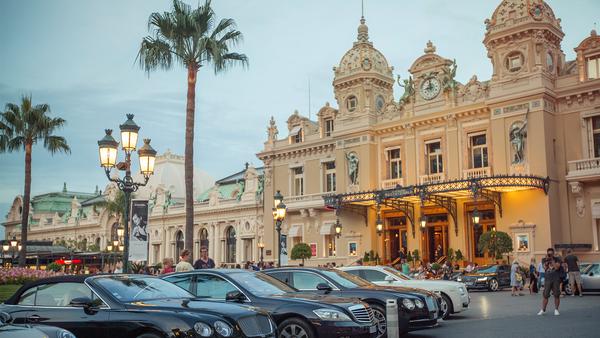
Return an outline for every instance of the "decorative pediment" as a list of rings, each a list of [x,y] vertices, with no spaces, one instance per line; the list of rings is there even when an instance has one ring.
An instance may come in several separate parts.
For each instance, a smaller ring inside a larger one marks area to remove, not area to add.
[[[330,118],[335,119],[337,116],[338,110],[332,107],[331,107],[329,102],[326,102],[324,106],[320,109],[317,115],[320,119],[325,119]]]

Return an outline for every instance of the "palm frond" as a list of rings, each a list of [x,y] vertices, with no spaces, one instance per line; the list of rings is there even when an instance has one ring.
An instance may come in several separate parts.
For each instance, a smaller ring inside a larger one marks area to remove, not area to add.
[[[71,151],[69,145],[68,145],[66,140],[64,137],[51,135],[44,138],[44,147],[49,150],[51,154],[56,154],[54,153],[59,152],[70,153]]]
[[[149,37],[144,38],[142,42],[136,59],[139,63],[140,67],[144,69],[148,73],[159,68],[166,70],[171,68],[173,60],[173,52],[169,44],[161,39],[148,36]]]

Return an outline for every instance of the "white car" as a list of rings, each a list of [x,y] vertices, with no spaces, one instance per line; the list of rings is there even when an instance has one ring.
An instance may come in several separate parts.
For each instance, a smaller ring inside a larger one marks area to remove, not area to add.
[[[444,320],[452,314],[461,312],[467,310],[470,302],[470,298],[467,290],[464,284],[458,282],[441,280],[425,280],[413,279],[393,268],[386,266],[350,266],[339,268],[342,270],[360,277],[377,285],[384,286],[398,286],[424,289],[439,294],[442,298],[440,309],[440,315]]]

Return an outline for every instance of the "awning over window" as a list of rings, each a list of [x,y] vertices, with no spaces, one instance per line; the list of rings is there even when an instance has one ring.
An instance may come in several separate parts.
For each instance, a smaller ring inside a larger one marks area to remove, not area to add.
[[[334,226],[334,224],[325,224],[321,226],[320,230],[320,234],[323,235],[329,235],[333,234]]]
[[[300,225],[296,225],[291,227],[288,233],[288,237],[302,237],[302,226]]]
[[[294,136],[298,134],[298,132],[299,134],[302,128],[301,126],[296,126],[292,128],[290,132],[290,136]]]

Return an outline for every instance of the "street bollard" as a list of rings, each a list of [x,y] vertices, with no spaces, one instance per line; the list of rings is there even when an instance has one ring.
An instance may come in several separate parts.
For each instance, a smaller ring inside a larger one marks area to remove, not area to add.
[[[392,299],[387,299],[386,304],[386,310],[387,332],[387,338],[399,338],[399,332],[398,309],[398,305],[396,300]]]

